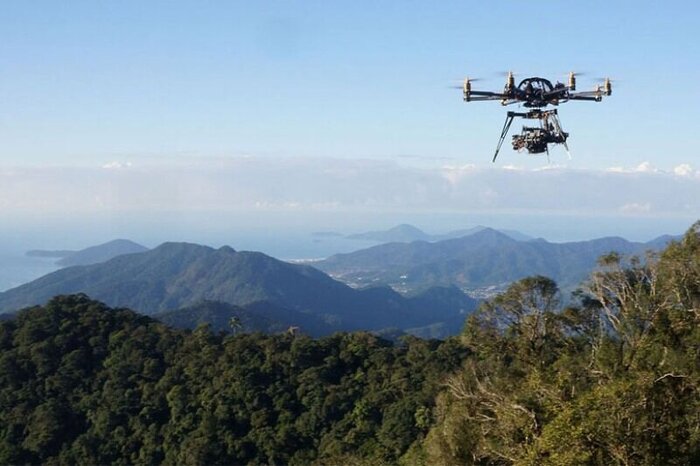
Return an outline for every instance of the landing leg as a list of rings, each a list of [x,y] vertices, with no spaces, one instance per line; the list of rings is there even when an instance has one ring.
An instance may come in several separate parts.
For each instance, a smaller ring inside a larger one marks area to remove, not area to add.
[[[568,138],[568,134],[563,131],[561,125],[558,114],[555,110],[550,116],[556,132],[558,136],[562,137],[562,143],[564,146],[568,156],[569,160],[572,158],[566,140]]]
[[[506,136],[513,121],[515,116],[514,112],[508,112],[500,137],[494,156],[492,162],[496,162],[495,161],[503,143]]]

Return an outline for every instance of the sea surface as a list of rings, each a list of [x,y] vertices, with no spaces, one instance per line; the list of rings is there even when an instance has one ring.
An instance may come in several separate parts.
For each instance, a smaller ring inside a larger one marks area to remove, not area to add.
[[[28,257],[24,255],[22,251],[10,252],[0,253],[0,292],[10,289],[33,280],[60,268],[55,265],[56,258],[46,258]]]

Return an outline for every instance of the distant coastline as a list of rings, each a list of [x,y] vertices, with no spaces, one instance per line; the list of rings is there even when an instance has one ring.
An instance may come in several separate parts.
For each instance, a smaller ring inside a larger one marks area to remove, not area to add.
[[[313,231],[312,236],[317,237],[334,237],[332,238],[339,237],[344,237],[346,236],[338,232],[330,231],[320,231],[318,232],[314,232]]]
[[[55,258],[59,259],[64,258],[76,252],[72,250],[29,250],[24,254],[28,257],[51,258]]]

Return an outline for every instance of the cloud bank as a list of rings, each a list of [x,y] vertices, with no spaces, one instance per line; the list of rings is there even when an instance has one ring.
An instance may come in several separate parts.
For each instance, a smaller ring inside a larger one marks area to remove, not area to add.
[[[93,167],[0,168],[0,213],[61,213],[179,211],[274,211],[451,212],[485,211],[678,216],[700,216],[700,172],[688,164],[682,164],[670,171],[658,170],[646,161],[633,168],[616,167],[606,170],[584,170],[553,166],[545,169],[525,169],[514,166],[496,167],[480,167],[473,165],[418,168],[391,161],[320,158],[237,157],[233,158],[196,158],[153,161],[117,161]]]

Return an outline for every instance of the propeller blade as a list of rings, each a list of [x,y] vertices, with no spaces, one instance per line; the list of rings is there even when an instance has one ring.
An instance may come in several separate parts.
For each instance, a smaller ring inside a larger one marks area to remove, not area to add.
[[[451,82],[456,83],[462,83],[466,80],[468,79],[471,82],[478,82],[485,81],[485,79],[481,78],[475,78],[467,77],[465,78],[459,79],[455,79],[451,80]]]
[[[611,83],[619,83],[620,81],[619,79],[610,77],[596,77],[594,78],[597,82],[598,81],[604,82],[606,79],[610,80]]]

